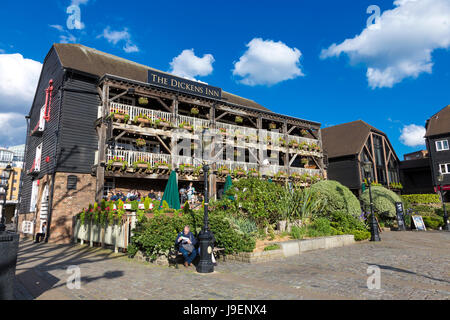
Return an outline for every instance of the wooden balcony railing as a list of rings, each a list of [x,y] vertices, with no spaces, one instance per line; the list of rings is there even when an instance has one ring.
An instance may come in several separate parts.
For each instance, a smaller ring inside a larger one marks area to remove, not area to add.
[[[195,130],[198,130],[202,128],[213,128],[209,120],[180,115],[175,116],[171,113],[134,106],[117,103],[110,103],[110,112],[116,112],[129,115],[130,122],[137,116],[144,115],[153,122],[159,119],[165,122],[170,122],[175,127],[179,127],[182,123],[187,124]],[[242,136],[243,139],[248,137],[250,141],[259,141],[266,144],[269,140],[273,143],[282,147],[279,142],[286,139],[285,134],[274,131],[261,129],[262,130],[219,122],[215,122],[214,128],[220,130],[225,130],[229,133],[225,135],[234,139],[234,136]],[[309,145],[316,144],[320,147],[322,147],[321,141],[314,139],[290,135],[289,134],[286,142],[284,143],[288,144],[292,141],[296,141],[299,145],[303,142]]]

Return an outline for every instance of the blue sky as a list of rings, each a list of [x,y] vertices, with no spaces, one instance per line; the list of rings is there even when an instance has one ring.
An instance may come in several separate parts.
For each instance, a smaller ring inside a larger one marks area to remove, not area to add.
[[[227,91],[256,101],[275,112],[320,122],[324,127],[361,119],[387,133],[399,157],[406,153],[425,148],[420,144],[425,120],[450,103],[450,5],[448,0],[385,0],[297,1],[169,1],[132,1],[74,0],[38,2],[37,1],[3,1],[0,16],[0,117],[6,125],[6,133],[0,136],[0,145],[5,146],[23,143],[25,139],[23,115],[30,109],[32,94],[20,94],[20,85],[26,91],[35,84],[39,68],[52,44],[60,42],[76,42],[165,71],[170,71],[218,86]],[[68,29],[66,9],[71,5],[79,6],[81,14],[81,29]],[[371,15],[366,12],[370,4],[380,7],[380,21],[368,28],[367,21]]]

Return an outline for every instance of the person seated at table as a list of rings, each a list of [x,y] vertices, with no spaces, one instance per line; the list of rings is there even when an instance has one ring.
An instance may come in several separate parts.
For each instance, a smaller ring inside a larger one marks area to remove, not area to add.
[[[135,196],[133,190],[130,189],[129,192],[128,191],[126,198],[127,196],[127,200],[132,201],[134,200]]]
[[[113,191],[110,191],[110,195],[109,200],[111,201],[115,201],[119,200],[119,198],[117,194]]]
[[[148,198],[152,199],[150,200],[155,200],[156,198],[156,196],[153,189],[152,188],[148,195]]]
[[[197,241],[190,229],[189,225],[186,225],[183,230],[183,231],[179,233],[175,241],[175,246],[178,250],[183,256],[185,261],[183,266],[187,267],[191,265],[197,254],[197,251],[195,247]]]

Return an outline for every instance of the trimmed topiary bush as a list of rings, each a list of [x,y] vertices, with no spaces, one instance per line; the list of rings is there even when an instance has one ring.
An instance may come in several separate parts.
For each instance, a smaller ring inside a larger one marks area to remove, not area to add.
[[[371,186],[374,208],[375,212],[383,218],[391,219],[395,217],[396,213],[395,202],[402,202],[402,198],[392,191],[380,186]],[[370,204],[369,193],[369,189],[367,189],[362,193],[361,199],[363,202],[365,210],[369,212]]]
[[[320,193],[320,196],[326,198],[327,204],[323,214],[329,216],[334,212],[343,210],[348,213],[355,217],[359,217],[361,213],[360,203],[357,198],[347,187],[336,181],[330,180],[321,181],[312,185],[311,188],[314,192]]]

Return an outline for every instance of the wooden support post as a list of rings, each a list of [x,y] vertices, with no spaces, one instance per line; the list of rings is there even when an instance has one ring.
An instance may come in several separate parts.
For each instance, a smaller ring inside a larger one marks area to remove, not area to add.
[[[264,158],[264,151],[262,146],[265,144],[259,143],[258,146],[258,161],[260,166],[262,165]],[[262,126],[262,116],[258,116],[257,121],[258,136],[262,135],[261,134]],[[260,169],[259,167],[258,169]]]
[[[284,121],[282,128],[284,136],[284,140],[286,141],[285,149],[284,162],[285,169],[287,174],[290,175],[289,158],[289,140],[288,142],[289,137],[287,131],[287,123],[288,122]]]
[[[100,203],[103,197],[104,182],[105,176],[106,154],[106,134],[107,126],[105,122],[106,116],[108,112],[109,106],[109,83],[104,83],[102,93],[103,93],[102,102],[103,100],[101,113],[102,114],[100,127],[98,130],[98,162],[96,170],[96,194],[95,196],[96,202]]]
[[[374,133],[370,132],[370,138],[372,153],[372,157],[374,174],[375,181],[378,182],[377,169],[375,151],[373,139],[373,134]]]

